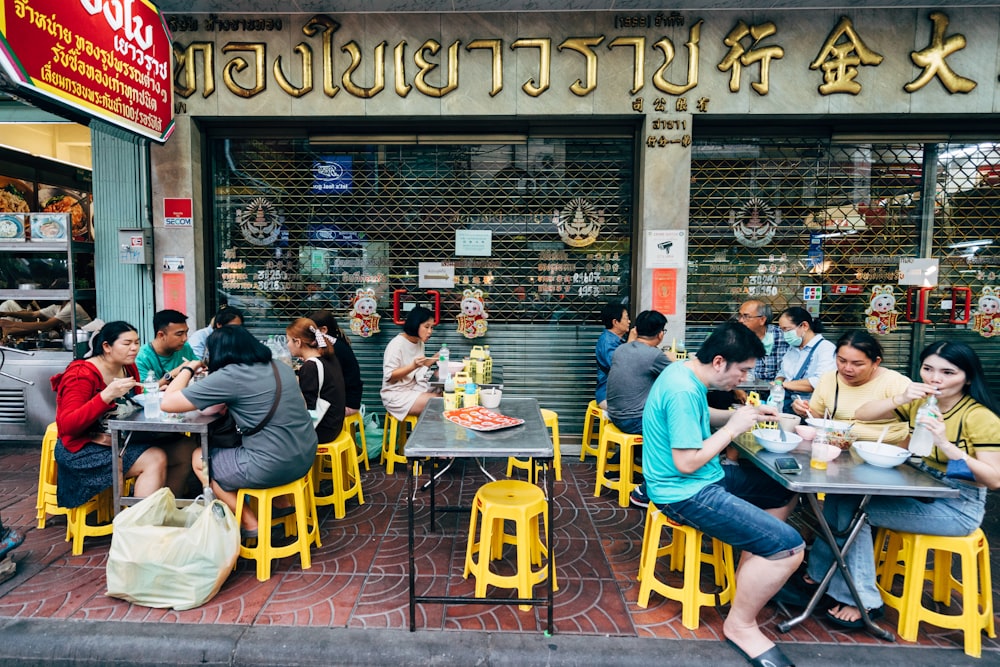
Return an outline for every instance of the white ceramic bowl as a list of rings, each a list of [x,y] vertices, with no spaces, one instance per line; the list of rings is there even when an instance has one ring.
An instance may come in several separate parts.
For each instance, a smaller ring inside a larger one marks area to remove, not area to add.
[[[906,449],[901,448],[894,445],[869,441],[856,441],[853,445],[854,451],[867,463],[877,467],[886,468],[893,468],[906,461],[910,456],[910,452]]]
[[[495,388],[485,388],[480,391],[480,403],[483,407],[490,408],[497,408],[501,402],[502,390]]]
[[[784,432],[785,440],[782,440],[782,432],[778,429],[755,429],[752,432],[758,444],[768,451],[776,453],[786,453],[796,448],[802,440],[801,437],[793,433]]]

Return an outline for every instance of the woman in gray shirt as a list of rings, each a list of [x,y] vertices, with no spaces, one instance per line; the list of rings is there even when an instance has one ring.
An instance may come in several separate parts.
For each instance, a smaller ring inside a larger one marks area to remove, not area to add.
[[[267,418],[275,402],[276,392],[275,368],[281,388],[280,398],[271,416],[260,430],[244,437],[237,447],[209,448],[211,484],[214,493],[235,511],[238,488],[267,488],[282,485],[303,477],[310,469],[314,460],[318,441],[294,372],[286,364],[272,362],[270,350],[242,326],[229,326],[215,330],[207,340],[209,376],[191,385],[192,376],[204,366],[200,360],[185,363],[165,391],[161,405],[165,412],[181,412],[224,404],[241,431],[251,431]],[[241,522],[245,537],[256,536],[257,518],[244,510]],[[207,481],[200,448],[193,453],[192,467],[204,485]]]

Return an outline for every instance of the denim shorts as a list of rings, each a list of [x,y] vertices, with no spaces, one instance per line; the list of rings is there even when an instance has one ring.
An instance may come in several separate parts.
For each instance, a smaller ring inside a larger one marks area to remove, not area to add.
[[[765,558],[777,560],[796,554],[805,548],[804,540],[794,528],[763,510],[780,507],[788,503],[793,494],[756,468],[735,465],[722,467],[726,478],[703,488],[688,499],[659,506],[663,513],[676,522],[691,526],[734,547]]]

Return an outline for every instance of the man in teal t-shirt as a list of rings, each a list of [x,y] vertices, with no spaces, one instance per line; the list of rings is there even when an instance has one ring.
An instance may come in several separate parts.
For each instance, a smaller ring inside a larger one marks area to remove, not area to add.
[[[155,334],[154,340],[141,347],[135,361],[141,381],[145,381],[151,372],[160,382],[161,388],[166,386],[185,362],[198,359],[187,342],[188,328],[186,315],[175,310],[162,310],[154,314],[153,323]]]
[[[751,429],[760,416],[777,414],[772,406],[757,408],[746,406],[734,411],[710,409],[707,399],[708,389],[728,391],[737,386],[765,352],[762,343],[749,328],[732,320],[717,327],[692,359],[671,364],[659,375],[648,395],[643,414],[643,469],[649,500],[671,520],[691,526],[743,552],[736,575],[736,595],[722,629],[726,638],[751,664],[791,665],[789,659],[760,631],[756,616],[795,571],[802,560],[805,543],[796,530],[784,522],[794,505],[796,497],[753,465],[721,465],[720,455],[735,437]]]

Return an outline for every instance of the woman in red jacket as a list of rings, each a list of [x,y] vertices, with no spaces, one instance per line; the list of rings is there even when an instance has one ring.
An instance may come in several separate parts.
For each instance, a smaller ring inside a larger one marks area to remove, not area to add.
[[[88,358],[71,362],[65,371],[51,378],[52,389],[57,392],[56,420],[59,436],[55,452],[59,472],[58,501],[61,507],[77,507],[112,485],[111,438],[106,421],[115,415],[116,408],[140,388],[137,368],[134,362],[139,349],[139,334],[130,324],[119,321],[106,324],[92,339],[92,354]],[[143,498],[167,484],[175,494],[180,495],[191,469],[190,464],[194,443],[185,438],[164,448],[145,443],[129,442],[121,455],[125,478],[136,477],[134,495]]]

